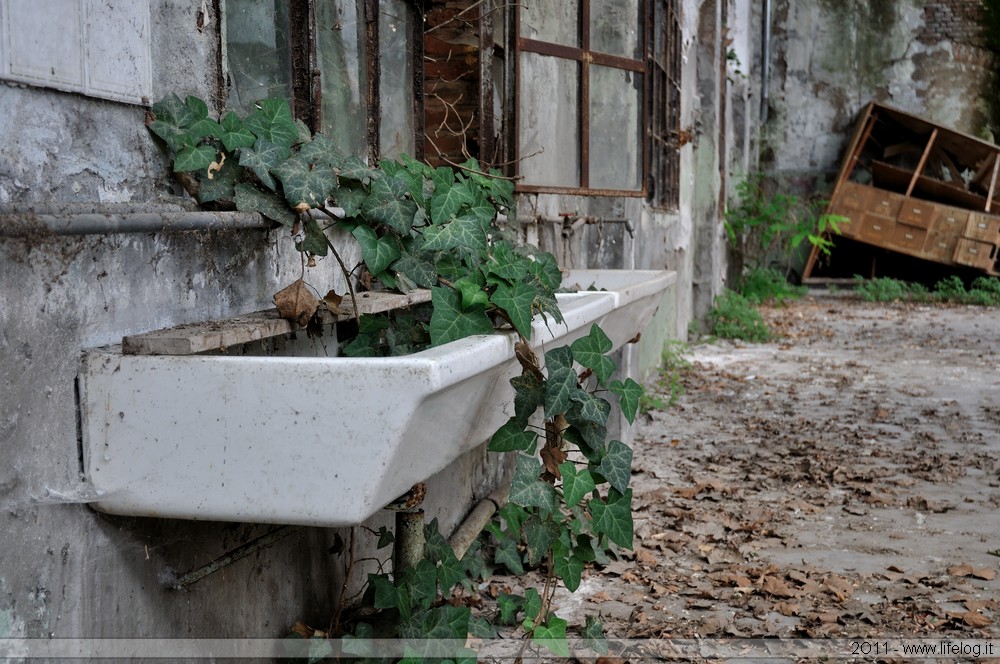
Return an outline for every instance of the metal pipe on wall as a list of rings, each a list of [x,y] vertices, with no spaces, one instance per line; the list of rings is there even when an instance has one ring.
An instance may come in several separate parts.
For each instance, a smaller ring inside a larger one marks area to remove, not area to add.
[[[771,30],[771,0],[764,0],[763,6],[762,27],[761,85],[762,91],[761,97],[760,122],[761,125],[765,124],[768,118],[769,100],[769,68],[770,52]]]
[[[249,229],[270,229],[274,224],[257,213],[233,211],[172,211],[158,212],[108,211],[66,212],[49,207],[11,211],[0,209],[0,237],[24,237],[44,235],[72,236],[117,233],[133,233]]]

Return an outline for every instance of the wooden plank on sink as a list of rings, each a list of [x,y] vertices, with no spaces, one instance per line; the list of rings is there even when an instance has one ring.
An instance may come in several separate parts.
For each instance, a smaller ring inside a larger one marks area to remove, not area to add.
[[[280,318],[275,308],[225,319],[193,323],[124,337],[122,343],[123,354],[174,355],[190,355],[288,334],[301,328],[290,321]],[[359,314],[371,314],[384,312],[430,301],[431,295],[429,290],[419,289],[405,294],[377,291],[365,291],[357,294],[357,310]],[[349,294],[341,304],[340,309],[345,312],[335,316],[328,313],[329,322],[351,320],[355,315]]]

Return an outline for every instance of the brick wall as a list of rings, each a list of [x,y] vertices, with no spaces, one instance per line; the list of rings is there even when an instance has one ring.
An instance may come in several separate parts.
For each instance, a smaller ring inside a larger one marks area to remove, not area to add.
[[[917,38],[923,43],[928,44],[950,42],[966,46],[982,47],[982,26],[984,19],[984,10],[981,0],[929,0],[924,7],[924,25]]]
[[[431,164],[442,165],[447,160],[460,163],[466,159],[463,150],[476,157],[479,151],[478,97],[479,93],[479,57],[477,21],[478,13],[475,8],[459,16],[460,12],[473,4],[471,0],[430,0],[425,6],[426,15],[424,45],[425,53],[424,69],[425,83],[425,157]]]

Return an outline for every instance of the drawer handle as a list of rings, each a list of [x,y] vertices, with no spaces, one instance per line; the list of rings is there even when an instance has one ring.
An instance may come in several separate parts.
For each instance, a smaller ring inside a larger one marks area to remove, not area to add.
[[[878,231],[882,230],[881,229],[881,226],[877,224],[873,224],[873,230]]]
[[[913,240],[914,238],[914,236],[912,234],[908,233],[905,234],[905,239],[909,240]]]
[[[916,215],[921,215],[922,213],[922,212],[919,208],[915,208],[911,211]]]

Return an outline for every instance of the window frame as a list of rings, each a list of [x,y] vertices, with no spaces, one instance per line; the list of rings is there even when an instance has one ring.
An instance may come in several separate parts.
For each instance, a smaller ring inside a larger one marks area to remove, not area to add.
[[[680,207],[680,150],[686,141],[683,137],[680,124],[681,104],[681,71],[682,45],[680,25],[680,0],[653,0],[652,19],[647,27],[647,56],[649,68],[647,104],[648,108],[646,181],[647,201],[653,208],[673,211]],[[661,8],[664,14],[665,35],[662,53],[657,53],[654,31]]]
[[[515,110],[526,87],[522,79],[521,54],[527,52],[574,61],[579,64],[579,146],[580,186],[531,185],[518,181],[516,191],[520,193],[547,193],[594,196],[646,197],[648,162],[648,130],[649,122],[648,103],[649,77],[647,72],[649,65],[645,55],[649,48],[651,0],[640,0],[640,14],[643,19],[642,42],[643,57],[636,59],[590,50],[590,7],[592,0],[579,0],[578,27],[578,47],[564,45],[527,38],[521,35],[521,6],[517,6],[514,24],[516,52]],[[590,64],[634,72],[643,75],[643,99],[640,105],[640,125],[647,138],[642,140],[640,160],[640,188],[623,190],[590,187]],[[524,156],[520,154],[520,118],[514,124],[513,146],[518,163]]]
[[[323,0],[288,0],[290,35],[287,45],[289,60],[289,99],[293,116],[301,120],[315,132],[323,129],[323,85],[317,50],[317,32],[316,3]],[[365,54],[359,54],[365,66],[366,124],[357,130],[366,133],[367,159],[370,164],[377,164],[382,155],[381,135],[380,54],[380,0],[360,0],[365,32]],[[424,153],[423,76],[423,42],[422,38],[423,8],[420,0],[403,0],[410,12],[408,41],[411,58],[413,103],[414,158],[422,161]],[[227,75],[221,63],[226,61],[224,50],[227,46],[225,38],[220,36],[220,98],[228,98]]]

